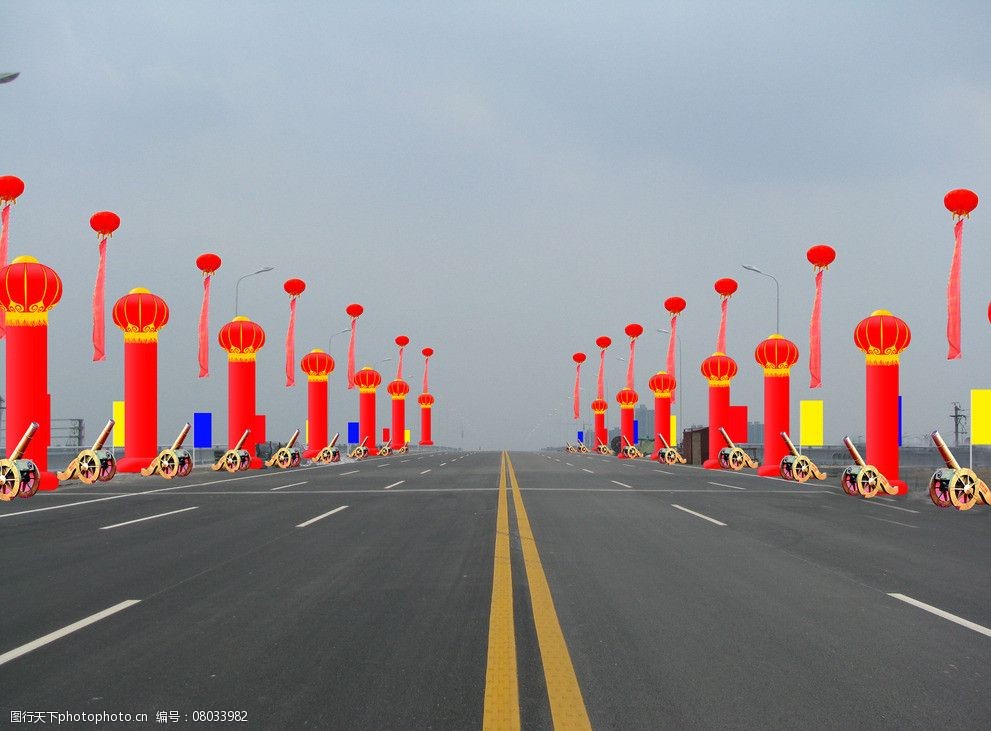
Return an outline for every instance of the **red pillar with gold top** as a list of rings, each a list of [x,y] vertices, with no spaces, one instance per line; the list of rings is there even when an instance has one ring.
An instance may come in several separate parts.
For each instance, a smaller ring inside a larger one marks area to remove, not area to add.
[[[435,402],[435,397],[431,394],[426,392],[420,394],[418,398],[418,403],[421,410],[421,438],[418,445],[425,446],[433,446],[431,430],[432,426],[431,422],[432,412],[432,407]]]
[[[764,378],[764,433],[763,462],[756,472],[762,476],[780,477],[780,460],[790,453],[787,446],[781,436],[781,432],[790,433],[790,369],[798,361],[799,353],[797,345],[778,334],[772,334],[755,348],[755,361],[763,368]]]
[[[635,445],[634,438],[634,408],[638,400],[638,394],[632,388],[624,388],[617,393],[616,398],[620,408],[620,419],[621,433],[624,440],[617,453],[617,457],[623,459],[627,458],[624,448],[629,445]]]
[[[218,335],[219,344],[228,352],[228,448],[233,449],[246,429],[252,430],[242,448],[250,454],[250,469],[260,469],[264,464],[256,453],[256,445],[259,437],[258,430],[259,419],[256,413],[256,354],[265,345],[265,333],[262,327],[245,316],[238,316],[222,327]]]
[[[376,438],[376,390],[382,379],[380,374],[371,367],[367,366],[355,373],[354,380],[359,389],[359,443],[364,442],[369,455],[378,455],[378,448]]]
[[[401,449],[406,444],[405,435],[405,399],[410,390],[408,384],[403,380],[396,378],[388,384],[387,389],[392,401],[391,440],[390,448],[394,451]]]
[[[608,446],[608,433],[605,424],[605,415],[608,408],[608,403],[605,399],[597,398],[592,401],[591,406],[593,413],[594,424],[595,444],[596,449],[603,445]]]
[[[676,378],[665,371],[659,371],[649,378],[648,385],[654,395],[654,435],[655,447],[650,458],[654,460],[659,459],[660,451],[665,447],[661,442],[661,434],[668,442],[669,446],[674,447],[674,441],[671,436],[671,397],[676,385]]]
[[[332,357],[321,349],[314,349],[300,360],[301,370],[307,375],[308,415],[308,432],[306,448],[303,453],[303,458],[310,459],[317,455],[328,443],[328,375],[334,371],[335,363]]]
[[[728,445],[719,431],[719,427],[730,430],[730,383],[738,371],[737,363],[723,352],[717,352],[702,361],[700,371],[707,380],[709,388],[708,397],[709,422],[708,427],[708,458],[702,463],[705,469],[721,469],[718,459],[719,451]]]

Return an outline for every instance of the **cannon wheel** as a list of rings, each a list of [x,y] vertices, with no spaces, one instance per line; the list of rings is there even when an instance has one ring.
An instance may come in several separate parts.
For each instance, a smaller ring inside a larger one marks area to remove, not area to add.
[[[21,487],[21,475],[19,470],[15,464],[10,460],[3,458],[0,462],[0,500],[5,501],[9,501],[18,495]]]
[[[223,462],[224,460],[223,468],[228,472],[232,473],[237,472],[240,468],[240,456],[236,451],[230,450],[224,454]]]
[[[284,448],[280,448],[275,455],[275,465],[282,469],[286,469],[291,466],[292,459],[290,453]]]
[[[978,500],[976,475],[970,469],[961,469],[956,472],[950,480],[947,489],[951,505],[960,510],[970,510]]]
[[[193,467],[193,463],[191,458],[185,458],[181,460],[180,459],[179,474],[180,477],[187,477],[192,471]]]
[[[239,471],[245,471],[249,470],[251,464],[251,460],[250,455],[247,459],[239,456]]]
[[[782,459],[779,465],[779,473],[782,478],[786,480],[792,480],[793,478],[792,473],[790,467],[790,463],[786,457]]]
[[[852,478],[845,472],[841,476],[841,485],[844,491],[849,495],[854,496],[858,496],[860,495],[856,479]]]
[[[810,461],[807,457],[800,455],[795,460],[792,466],[791,472],[795,481],[801,484],[807,482],[810,478],[812,474],[812,469]]]
[[[746,456],[742,449],[736,447],[731,450],[728,459],[729,468],[734,471],[738,471],[742,470],[746,463]]]
[[[866,498],[872,498],[876,496],[881,489],[881,474],[872,466],[868,465],[861,469],[856,481],[859,494]]]
[[[40,480],[37,472],[30,472],[26,473],[22,473],[22,481],[17,495],[22,498],[30,498],[36,494]]]
[[[178,456],[173,450],[165,450],[159,455],[158,462],[159,462],[158,469],[160,475],[166,479],[172,479],[178,475],[180,467]]]
[[[290,466],[294,468],[299,466],[301,464],[302,458],[301,454],[298,452],[293,452],[291,458]]]
[[[77,458],[77,474],[81,482],[87,485],[92,484],[99,480],[100,472],[100,461],[94,451],[88,449],[81,452]]]
[[[117,471],[116,460],[111,456],[107,462],[106,467],[101,467],[99,477],[99,481],[106,482],[110,480],[115,476]]]
[[[662,452],[663,461],[668,465],[674,465],[676,462],[676,455],[673,449],[667,449]]]
[[[330,461],[333,463],[339,462],[341,458],[340,456],[340,452],[339,451],[337,452],[333,452],[331,456]]]
[[[929,489],[929,496],[934,505],[940,508],[945,508],[951,506],[949,491],[943,487],[942,481],[935,476],[939,473],[934,473],[933,477],[930,482]]]

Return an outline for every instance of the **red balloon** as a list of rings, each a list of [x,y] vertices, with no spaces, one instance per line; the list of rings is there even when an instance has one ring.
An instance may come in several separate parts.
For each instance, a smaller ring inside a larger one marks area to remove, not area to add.
[[[664,306],[665,310],[673,314],[679,314],[686,308],[686,302],[683,298],[676,296],[667,298],[664,302]]]
[[[978,206],[979,200],[977,194],[970,190],[966,189],[955,189],[948,192],[944,197],[944,205],[955,217],[963,217],[968,215]]]
[[[287,280],[284,284],[284,290],[291,296],[295,296],[297,297],[302,294],[306,287],[305,281],[297,278]]]
[[[346,308],[346,313],[351,317],[359,317],[363,312],[363,307],[359,304],[355,303],[353,304],[349,304]]]
[[[585,353],[579,352],[575,352],[572,357],[574,362],[579,364],[585,362],[587,357]]]
[[[423,356],[428,358],[430,357],[434,354],[434,350],[432,348],[426,347],[428,348],[425,348],[421,351]]]
[[[635,323],[631,323],[626,326],[625,331],[626,335],[632,338],[636,338],[643,334],[644,329],[642,325]]]
[[[400,335],[395,338],[395,343],[400,347],[404,347],[408,345],[410,341],[409,337],[404,335]]]
[[[809,248],[807,252],[807,259],[814,266],[820,268],[826,268],[835,260],[836,254],[835,250],[831,246],[824,244],[818,244]]]
[[[595,342],[598,347],[603,349],[607,348],[612,344],[612,340],[607,336],[602,336],[597,338]]]
[[[220,257],[214,253],[205,253],[196,258],[196,265],[203,273],[211,274],[215,272],[221,267],[222,261]]]
[[[0,176],[0,202],[14,201],[24,192],[24,182],[18,177],[11,175]]]
[[[101,211],[92,215],[90,219],[90,225],[92,229],[102,236],[109,236],[119,228],[120,224],[120,218],[116,213],[109,211]]]
[[[714,283],[714,288],[717,293],[724,297],[729,297],[737,290],[738,284],[733,278],[721,278]]]

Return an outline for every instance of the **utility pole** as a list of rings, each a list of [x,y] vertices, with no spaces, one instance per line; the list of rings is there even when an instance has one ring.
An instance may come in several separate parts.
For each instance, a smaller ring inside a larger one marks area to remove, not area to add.
[[[967,417],[959,402],[953,402],[953,412],[950,416],[954,422],[954,446],[959,447],[960,443],[961,427],[961,423],[966,421]]]

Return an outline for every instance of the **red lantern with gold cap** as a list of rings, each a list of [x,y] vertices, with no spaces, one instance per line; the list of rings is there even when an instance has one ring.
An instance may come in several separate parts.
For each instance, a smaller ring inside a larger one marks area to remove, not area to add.
[[[402,380],[403,376],[402,376],[404,357],[404,351],[410,342],[410,338],[405,335],[398,335],[394,341],[398,348],[398,358],[396,379]]]
[[[51,411],[48,390],[48,314],[62,298],[62,282],[56,271],[29,256],[20,256],[0,269],[0,310],[4,311],[7,325],[5,414],[6,418],[6,454],[10,455],[32,422],[40,425],[22,458],[34,461],[40,473],[39,483],[21,487],[21,496],[33,495],[35,490],[55,489],[59,483],[55,474],[47,470],[48,448],[50,444]]]
[[[222,262],[221,258],[215,253],[207,252],[196,258],[196,265],[203,275],[203,294],[198,325],[198,351],[199,377],[203,378],[209,376],[209,330],[208,319],[210,296],[210,289],[212,277],[221,266]]]
[[[432,446],[432,407],[435,402],[434,398],[429,392],[429,380],[428,378],[430,358],[434,355],[434,349],[426,346],[421,352],[424,358],[424,368],[423,375],[422,392],[418,399],[418,403],[421,410],[421,431],[419,444],[422,446]]]
[[[410,390],[409,386],[402,378],[404,351],[411,341],[407,335],[400,335],[395,338],[395,342],[398,348],[398,361],[396,378],[388,384],[387,390],[392,400],[392,416],[390,436],[391,436],[390,445],[393,451],[398,450],[407,445],[405,422],[405,416],[406,396]]]
[[[371,455],[378,454],[376,438],[376,390],[382,381],[381,375],[370,367],[366,366],[355,373],[355,384],[359,390],[359,443],[364,442]]]
[[[944,198],[944,205],[954,218],[954,237],[955,241],[947,290],[947,328],[948,350],[947,359],[959,359],[961,355],[961,317],[960,282],[962,262],[962,244],[963,222],[977,206],[979,201],[977,194],[967,189],[956,189],[948,192]]]
[[[626,387],[618,391],[616,395],[616,400],[620,408],[620,420],[621,434],[625,441],[622,446],[634,445],[634,408],[638,400],[638,395],[634,389]],[[623,459],[627,458],[625,450],[621,448],[617,453],[617,457]]]
[[[604,383],[604,372],[606,351],[612,344],[611,338],[607,336],[601,336],[596,339],[595,344],[600,350],[600,359],[597,380],[596,401],[605,406],[600,410],[596,410],[593,406],[595,441],[595,448],[608,444],[608,435],[605,424],[605,413],[609,403],[605,400]]]
[[[355,386],[355,360],[356,338],[356,326],[358,318],[363,314],[363,308],[361,304],[353,303],[346,306],[346,314],[351,318],[349,343],[347,361],[347,388],[352,390]]]
[[[101,211],[92,215],[90,219],[90,226],[99,236],[99,262],[94,291],[92,308],[93,312],[93,331],[92,336],[94,348],[93,361],[105,361],[105,287],[107,244],[107,240],[120,227],[120,217],[112,211]]]
[[[721,313],[719,329],[717,336],[716,348],[716,352],[723,353],[726,351],[726,331],[728,304],[729,298],[736,292],[738,285],[734,279],[730,278],[720,278],[714,284],[714,288],[721,298]]]
[[[700,369],[708,384],[708,406],[709,418],[708,459],[702,464],[705,469],[721,469],[718,460],[719,451],[728,445],[719,431],[719,427],[730,430],[730,385],[738,370],[736,362],[724,353],[716,352],[703,360]]]
[[[244,316],[238,316],[221,328],[218,334],[218,342],[228,354],[228,448],[233,449],[246,429],[251,430],[242,448],[250,454],[250,469],[261,469],[262,461],[256,454],[256,444],[265,440],[264,416],[256,414],[256,355],[265,344],[266,338],[263,327]]]
[[[302,357],[300,364],[301,369],[307,376],[308,416],[307,447],[302,456],[309,459],[317,455],[328,443],[328,377],[335,367],[335,363],[332,357],[321,349],[315,349]]]
[[[758,469],[758,475],[779,477],[781,459],[790,452],[780,436],[781,432],[790,433],[790,369],[797,363],[799,356],[798,348],[794,343],[778,334],[773,334],[758,344],[755,350],[755,361],[762,367],[764,376],[764,440],[763,463]]]
[[[136,288],[117,300],[112,310],[112,318],[115,325],[122,330],[124,339],[124,397],[126,418],[124,424],[125,457],[117,461],[117,471],[125,473],[135,473],[148,466],[158,454],[157,412],[158,408],[158,360],[157,353],[159,332],[169,321],[169,309],[164,299],[143,288]]]
[[[635,378],[634,374],[635,370],[635,347],[637,338],[643,334],[644,329],[642,325],[635,323],[631,323],[626,326],[624,331],[630,339],[630,354],[627,368],[626,389],[635,389]]]
[[[666,372],[674,376],[678,375],[675,368],[677,340],[677,327],[679,315],[683,312],[688,303],[680,296],[673,296],[668,298],[664,302],[664,307],[670,316],[669,340],[666,361]],[[677,399],[677,394],[674,390],[671,395],[671,402],[675,403]]]
[[[573,354],[572,358],[576,365],[576,373],[573,394],[573,415],[575,420],[580,419],[580,380],[581,366],[586,360],[586,354],[581,352],[577,352]]]
[[[291,387],[295,385],[295,329],[297,300],[306,288],[306,283],[301,279],[293,278],[284,282],[284,289],[289,296],[290,302],[290,314],[286,339],[286,360],[285,364],[286,378],[286,387]]]
[[[9,242],[9,231],[10,209],[24,190],[24,182],[18,177],[11,175],[0,176],[0,267],[5,266],[7,262]],[[0,313],[0,338],[4,337],[5,333],[2,313]]]
[[[825,244],[819,244],[809,248],[807,252],[807,259],[813,265],[815,272],[815,294],[810,324],[810,343],[809,354],[810,388],[814,389],[821,387],[821,310],[823,273],[835,259],[836,253],[833,248]]]
[[[671,423],[671,412],[672,396],[677,385],[675,377],[667,372],[659,371],[648,379],[648,386],[654,394],[654,433],[655,448],[651,455],[651,459],[657,460],[664,446],[661,442],[660,436],[663,435],[670,446],[676,444],[677,440],[672,432]]]

